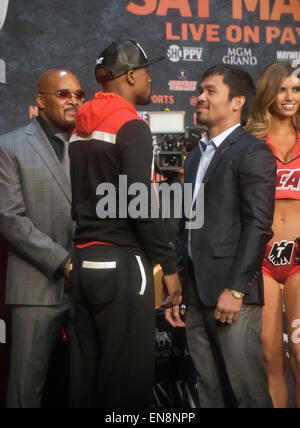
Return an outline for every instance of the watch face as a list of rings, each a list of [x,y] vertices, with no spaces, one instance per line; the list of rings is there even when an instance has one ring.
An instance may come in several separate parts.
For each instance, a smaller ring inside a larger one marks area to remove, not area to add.
[[[6,17],[8,8],[9,0],[0,0],[0,31],[1,31],[5,22]]]

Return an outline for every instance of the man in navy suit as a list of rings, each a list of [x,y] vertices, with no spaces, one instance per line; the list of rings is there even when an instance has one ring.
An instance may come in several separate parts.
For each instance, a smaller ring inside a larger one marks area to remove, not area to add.
[[[189,348],[197,373],[200,405],[207,408],[238,407],[246,408],[273,407],[263,363],[261,336],[262,308],[264,297],[261,268],[266,246],[271,237],[275,194],[276,168],[275,160],[267,145],[246,133],[241,126],[247,123],[255,96],[255,87],[250,75],[237,67],[222,65],[210,68],[205,74],[199,89],[197,112],[198,122],[208,127],[208,134],[200,141],[199,146],[188,156],[185,166],[185,183],[193,183],[193,204],[200,191],[204,190],[204,224],[201,229],[185,230],[186,218],[182,220],[177,242],[177,250],[181,273],[184,277],[188,306],[186,323]],[[167,317],[174,326],[181,324],[173,309],[167,309]]]

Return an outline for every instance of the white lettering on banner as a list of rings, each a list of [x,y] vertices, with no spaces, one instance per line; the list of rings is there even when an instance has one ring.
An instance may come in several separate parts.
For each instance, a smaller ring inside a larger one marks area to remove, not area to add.
[[[2,344],[6,344],[6,325],[4,321],[2,320],[0,320],[0,343]]]
[[[9,0],[0,0],[0,31],[1,31],[4,25],[7,14],[8,7],[9,3]]]
[[[139,116],[140,117],[148,123],[149,121],[149,112],[147,111],[137,111],[137,112]]]
[[[277,51],[277,61],[287,61],[292,63],[292,66],[296,68],[297,67],[300,65],[300,52],[298,51]]]
[[[237,48],[229,48],[227,53],[228,54],[223,57],[223,63],[227,64],[236,65],[245,65],[256,66],[258,63],[257,56],[256,58],[253,54],[252,49],[248,48],[239,47]]]
[[[203,57],[202,59],[203,52],[203,48],[191,47],[183,47],[183,59],[184,61],[195,62],[203,62]]]
[[[171,61],[175,63],[180,61],[182,57],[182,49],[177,45],[171,45],[168,50],[167,55],[170,60]]]
[[[6,64],[4,60],[0,59],[0,84],[6,84]]]
[[[177,45],[171,45],[168,50],[167,55],[170,60],[171,61],[175,63],[180,61],[181,60],[187,62],[203,62],[203,48],[201,47],[181,47]]]
[[[300,60],[300,52],[298,51],[277,51],[277,60],[280,61],[287,61]]]

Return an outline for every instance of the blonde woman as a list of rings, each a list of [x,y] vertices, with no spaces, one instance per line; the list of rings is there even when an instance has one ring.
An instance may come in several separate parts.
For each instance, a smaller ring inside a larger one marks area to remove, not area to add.
[[[257,96],[253,111],[252,120],[248,127],[247,131],[257,137],[266,141],[272,149],[277,161],[277,182],[275,212],[273,226],[274,236],[269,243],[263,266],[266,305],[263,314],[263,338],[265,363],[269,381],[270,392],[276,408],[288,408],[288,394],[285,373],[285,355],[283,343],[283,309],[282,294],[286,313],[288,328],[290,361],[294,379],[294,400],[296,408],[300,408],[300,267],[298,256],[300,252],[297,239],[300,235],[300,81],[296,72],[290,63],[274,63],[265,68],[259,78],[257,89]]]

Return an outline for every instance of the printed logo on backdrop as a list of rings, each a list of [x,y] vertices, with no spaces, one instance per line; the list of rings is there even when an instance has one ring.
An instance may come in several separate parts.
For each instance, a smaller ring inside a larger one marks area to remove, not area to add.
[[[170,105],[174,105],[175,103],[175,97],[171,95],[163,95],[153,94],[151,98],[153,104],[159,104]]]
[[[188,80],[188,75],[187,70],[183,69],[181,69],[180,71],[179,69],[178,75],[178,79],[181,80]]]
[[[166,40],[177,42],[190,40],[196,42],[219,43],[226,41],[230,43],[254,43],[258,45],[263,42],[267,44],[289,44],[298,46],[300,38],[300,29],[297,23],[300,19],[299,0],[228,0],[226,8],[229,15],[226,21],[227,25],[222,24],[214,17],[212,5],[216,0],[170,0],[128,0],[125,4],[126,12],[143,17],[153,15],[166,18],[161,20],[164,26],[164,30]],[[288,18],[289,25],[281,25],[282,18]],[[174,18],[174,11],[180,15],[180,20]],[[245,25],[240,21],[248,19],[249,24]],[[177,51],[177,59],[182,52]],[[255,25],[250,23],[255,19]]]
[[[190,62],[203,62],[203,48],[201,47],[181,47],[175,44],[170,46],[167,52],[167,55],[170,61],[176,63],[181,61]]]
[[[179,80],[173,80],[169,81],[169,90],[172,91],[193,92],[197,89],[198,82],[196,81],[189,81],[188,78],[188,71],[184,69],[180,69],[177,74],[177,79]]]
[[[196,81],[191,81],[183,80],[185,81],[179,80],[172,80],[170,81],[169,82],[169,90],[172,91],[192,92],[194,92],[196,91],[198,82]]]
[[[9,2],[9,0],[0,0],[0,31],[1,31],[4,25],[6,19]],[[2,59],[0,59],[0,84],[6,84],[6,64],[4,60]]]
[[[161,349],[162,348],[171,347],[172,343],[172,339],[171,334],[170,332],[162,331],[158,331],[160,330],[156,329],[156,344],[160,351]],[[170,357],[172,351],[168,350],[168,355],[164,355],[164,357]]]
[[[183,68],[182,68],[178,70],[177,75],[177,80],[170,80],[169,83],[169,91],[186,92],[195,92],[197,88],[198,84],[199,83],[193,80],[188,80],[188,71]]]
[[[223,63],[226,64],[234,65],[239,66],[254,66],[258,65],[258,60],[256,56],[254,54],[252,49],[250,48],[240,47],[234,48],[236,47],[234,47],[228,48],[226,55],[223,58]]]
[[[149,123],[149,112],[147,111],[137,111],[138,115],[145,121],[148,123]]]

